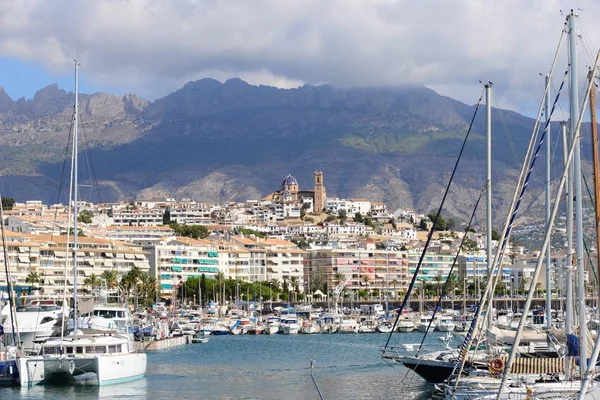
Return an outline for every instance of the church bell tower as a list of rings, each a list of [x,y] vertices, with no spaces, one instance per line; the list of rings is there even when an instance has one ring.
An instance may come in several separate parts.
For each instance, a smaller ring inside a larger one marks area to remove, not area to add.
[[[315,171],[314,176],[314,211],[318,213],[322,212],[325,207],[326,193],[323,180],[323,171]]]

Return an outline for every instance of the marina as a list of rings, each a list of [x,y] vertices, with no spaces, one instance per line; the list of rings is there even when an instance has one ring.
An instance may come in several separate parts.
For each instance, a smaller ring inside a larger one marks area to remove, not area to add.
[[[114,386],[94,387],[83,385],[70,387],[38,386],[29,389],[13,388],[0,388],[0,398],[27,399],[61,399],[65,398],[90,399],[107,399],[120,398],[137,399],[158,398],[167,400],[186,398],[217,399],[319,399],[318,394],[310,377],[310,360],[315,360],[313,372],[316,381],[325,399],[338,399],[359,398],[382,399],[427,399],[433,386],[424,384],[422,379],[413,375],[405,377],[407,370],[398,364],[381,360],[380,348],[388,335],[381,334],[352,335],[244,335],[212,336],[206,345],[187,345],[163,351],[149,352],[146,377],[138,381]],[[407,334],[407,339],[413,341],[420,339],[420,334]],[[432,334],[430,344],[437,347],[440,341]]]

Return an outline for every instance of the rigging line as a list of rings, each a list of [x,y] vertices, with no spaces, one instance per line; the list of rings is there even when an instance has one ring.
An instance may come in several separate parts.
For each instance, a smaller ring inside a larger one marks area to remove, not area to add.
[[[506,134],[509,145],[515,161],[518,165],[519,161],[517,154],[516,149],[506,122],[503,111],[498,107],[499,103],[497,99],[494,91],[492,91],[492,95],[493,101],[497,106],[496,111],[499,116],[504,129],[505,134]]]
[[[548,220],[544,242],[541,249],[532,279],[532,283],[523,309],[523,315],[526,315],[530,308],[534,294],[535,284],[539,278],[541,272],[544,254],[550,241],[551,233],[558,211],[561,195],[562,197],[568,170],[566,168],[561,178],[558,189],[555,204],[553,205],[552,212]],[[508,359],[506,363],[502,379],[496,399],[500,400],[510,370],[514,362],[516,354],[521,338],[526,320],[521,318],[515,337],[515,340]],[[569,149],[565,164],[568,165],[573,160],[574,150],[579,145],[581,136],[580,129],[582,124],[584,112],[580,111],[575,130],[572,134],[573,137]],[[588,95],[585,96],[581,108],[581,110],[585,110],[588,104],[589,98],[589,94],[592,89],[592,84],[590,81],[587,86]],[[593,68],[596,69],[600,60],[600,52],[599,50]],[[595,361],[590,362],[590,368],[595,365]],[[582,382],[582,391],[585,389]]]
[[[97,190],[98,197],[98,201],[100,204],[101,199],[99,187],[97,177],[92,159],[91,152],[91,147],[86,134],[85,125],[83,119],[82,112],[80,117],[83,134],[84,138],[85,146],[85,151],[87,156],[86,160],[88,161],[88,167],[91,173],[92,177],[92,181],[95,186]]]
[[[592,64],[594,59],[592,50],[599,47],[594,45],[593,41],[588,34],[580,18],[579,17],[575,20],[579,28],[579,32],[581,33],[580,38],[582,46],[588,57],[589,64]]]
[[[442,199],[438,210],[429,233],[424,247],[421,253],[420,258],[402,303],[398,311],[391,331],[388,337],[384,348],[387,348],[402,312],[406,305],[413,289],[427,250],[431,241],[435,227],[440,217],[446,199],[449,193],[451,184],[458,167],[461,158],[465,148],[469,136],[472,130],[477,112],[483,98],[483,90],[482,93],[477,104],[458,156]]]
[[[524,195],[537,159],[539,154],[551,121],[551,118],[554,113],[556,105],[560,97],[561,92],[564,86],[568,73],[568,69],[564,75],[563,80],[560,86],[551,109],[550,115],[546,123],[538,142],[538,144],[534,154],[530,161],[528,170],[525,179],[521,188],[521,191],[510,219],[509,224],[506,229],[507,233],[502,243],[502,247],[501,251],[503,252],[506,247],[511,230],[514,223]]]
[[[551,109],[550,116],[545,124],[545,127],[538,139],[538,145],[533,152],[536,137],[537,137],[535,128],[529,146],[514,195],[511,206],[512,214],[509,212],[508,218],[501,239],[502,244],[496,253],[492,267],[489,272],[489,276],[484,293],[476,310],[474,318],[474,324],[478,323],[481,310],[485,307],[488,296],[492,296],[493,292],[492,285],[494,289],[498,279],[495,276],[500,275],[502,268],[503,255],[508,244],[514,223],[530,178],[546,134],[549,125],[561,92],[564,86],[568,72],[568,70],[566,70],[558,92]],[[541,110],[544,104],[542,99],[538,113],[538,118],[535,125],[539,127],[540,121]],[[459,378],[464,369],[466,358],[463,358],[459,374]],[[544,99],[549,88],[546,84],[543,99]],[[470,338],[467,348],[471,346],[472,338]],[[454,388],[456,389],[458,385],[458,378]],[[481,321],[482,327],[485,321]],[[494,273],[495,269],[499,272]]]
[[[435,318],[437,311],[441,305],[442,299],[445,294],[449,284],[452,280],[452,274],[457,262],[459,256],[462,250],[464,243],[467,238],[467,234],[470,228],[473,221],[480,201],[487,187],[487,182],[480,191],[479,195],[475,203],[474,208],[468,223],[466,227],[455,257],[447,276],[445,283],[439,296],[427,329],[418,348],[417,352],[416,357],[419,355],[430,328]]]
[[[599,282],[598,271],[595,269],[590,256],[590,252],[586,241],[584,237],[584,245],[588,258],[588,262],[594,275],[597,284]],[[584,173],[583,172],[583,167],[581,173],[586,190],[592,204],[592,208],[595,208],[596,202],[591,192]]]
[[[0,195],[0,217],[1,231],[5,272],[7,283],[7,287],[9,298],[9,308],[10,312],[13,342],[18,349],[20,341],[18,330],[18,323],[16,315],[16,301],[11,298],[13,293],[11,281],[11,277],[9,265],[9,261],[7,245],[5,233],[5,226],[3,216],[3,207],[1,201],[2,197]]]

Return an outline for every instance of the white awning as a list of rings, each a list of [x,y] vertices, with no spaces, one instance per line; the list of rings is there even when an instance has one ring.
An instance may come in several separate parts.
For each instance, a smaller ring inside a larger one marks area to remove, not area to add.
[[[26,255],[19,255],[18,258],[19,262],[25,263],[29,263],[30,261],[29,257]]]
[[[18,247],[18,251],[22,253],[24,253],[28,251],[28,248],[22,247]]]
[[[111,260],[104,260],[104,265],[110,267],[114,266],[113,265],[113,261]]]
[[[125,258],[123,257],[125,256],[121,253],[116,253],[116,258],[121,259]]]
[[[78,257],[85,257],[85,255],[86,255],[84,251],[78,251],[77,254]]]
[[[135,259],[135,256],[132,254],[124,254],[125,259]]]
[[[56,251],[55,249],[54,254],[54,256],[57,257],[65,258],[66,256],[66,252],[64,251]]]
[[[144,260],[147,258],[144,255],[140,254],[135,254],[135,258],[139,260]]]
[[[113,258],[114,256],[112,252],[107,252],[103,253],[107,258]]]
[[[143,268],[147,265],[145,262],[141,261],[134,261],[134,265],[138,267]]]

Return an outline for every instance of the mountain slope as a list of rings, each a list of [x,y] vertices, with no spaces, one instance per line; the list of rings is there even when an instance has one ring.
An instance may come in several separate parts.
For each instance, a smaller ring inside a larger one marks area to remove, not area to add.
[[[328,85],[283,89],[264,86],[252,86],[236,78],[222,83],[209,78],[189,83],[179,90],[151,103],[134,95],[118,96],[99,93],[80,96],[84,131],[82,148],[94,167],[88,178],[99,182],[100,200],[95,190],[88,193],[91,201],[127,200],[168,194],[208,201],[223,201],[255,199],[277,189],[282,177],[291,172],[299,181],[301,188],[311,188],[313,170],[324,170],[328,196],[365,197],[384,202],[391,207],[406,206],[428,211],[437,207],[475,108],[418,86],[386,88],[339,88]],[[74,96],[52,85],[39,91],[32,100],[12,100],[0,89],[0,150],[7,161],[1,171],[7,193],[20,199],[38,198],[50,203],[60,197],[49,188],[59,186]],[[508,201],[534,122],[516,113],[494,110],[494,172],[496,213],[501,212]],[[474,202],[473,196],[483,186],[485,171],[484,112],[480,106],[473,133],[458,171],[448,210],[458,216],[467,216]],[[504,132],[504,122],[509,129],[512,144]]]

